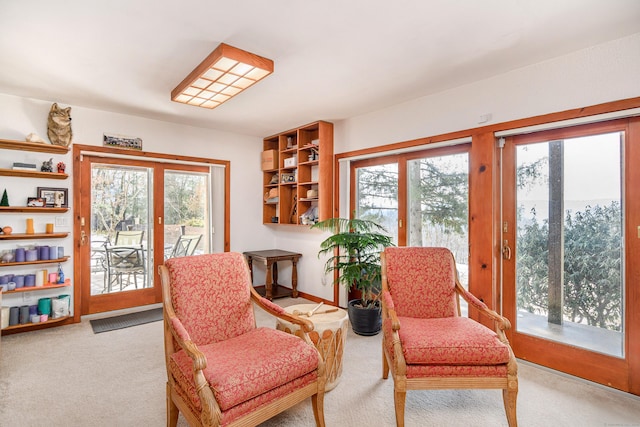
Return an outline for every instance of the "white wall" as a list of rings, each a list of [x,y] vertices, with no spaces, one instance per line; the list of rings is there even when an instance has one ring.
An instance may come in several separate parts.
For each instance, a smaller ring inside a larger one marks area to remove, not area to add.
[[[577,52],[513,71],[471,84],[421,98],[337,123],[335,127],[335,141],[336,153],[410,140],[478,127],[479,115],[492,114],[492,120],[481,125],[498,123],[628,98],[640,96],[640,33],[631,36],[588,48]]]
[[[342,121],[334,121],[334,153],[340,153],[478,127],[479,116],[488,113],[492,115],[492,121],[481,125],[498,123],[628,98],[640,96],[640,33],[631,36],[583,50],[471,84]],[[286,229],[277,232],[276,245],[281,248],[303,253],[300,263],[301,283],[306,292],[332,300],[332,290],[330,279],[325,279],[322,270],[322,263],[316,256],[319,243],[324,236],[320,233],[292,231]],[[342,181],[343,191],[347,191],[347,181]],[[328,280],[329,285],[322,285]]]

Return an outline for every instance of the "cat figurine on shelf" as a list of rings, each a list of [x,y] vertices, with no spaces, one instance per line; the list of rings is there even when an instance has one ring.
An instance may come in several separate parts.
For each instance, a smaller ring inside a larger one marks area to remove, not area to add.
[[[43,172],[53,172],[53,158],[51,158],[51,159],[42,163],[41,170]]]
[[[70,115],[71,107],[63,108],[58,107],[57,103],[54,103],[50,110],[47,123],[47,132],[49,139],[53,145],[68,146],[70,145],[72,140],[71,117]]]

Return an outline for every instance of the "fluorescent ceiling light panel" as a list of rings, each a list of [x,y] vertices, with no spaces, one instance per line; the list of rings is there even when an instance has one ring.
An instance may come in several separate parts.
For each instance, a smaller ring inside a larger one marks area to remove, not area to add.
[[[222,43],[171,92],[171,99],[176,102],[212,109],[256,83],[273,72],[274,65],[272,60],[262,57]]]

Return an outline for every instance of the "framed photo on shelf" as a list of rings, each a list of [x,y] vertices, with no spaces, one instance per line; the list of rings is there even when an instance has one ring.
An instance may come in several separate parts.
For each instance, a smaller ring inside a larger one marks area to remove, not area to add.
[[[38,197],[28,197],[27,200],[27,207],[45,207],[46,203],[47,202],[43,199]]]
[[[37,198],[43,199],[46,207],[68,207],[68,189],[66,188],[37,187]]]

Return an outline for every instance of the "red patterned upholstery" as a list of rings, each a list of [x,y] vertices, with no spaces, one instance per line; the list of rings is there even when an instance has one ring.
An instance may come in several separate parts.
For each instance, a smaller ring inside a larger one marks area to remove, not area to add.
[[[165,264],[169,271],[169,278],[173,284],[171,295],[171,302],[176,315],[184,327],[188,331],[192,341],[197,345],[221,341],[246,333],[255,327],[255,321],[248,284],[251,280],[249,271],[244,266],[244,258],[231,253],[222,253],[214,257],[179,257],[168,259]]]
[[[313,326],[309,321],[293,318],[280,307],[256,294],[253,289],[247,264],[241,253],[220,253],[168,259],[160,268],[165,308],[165,350],[167,362],[167,425],[176,426],[179,410],[191,425],[223,426],[244,425],[256,425],[311,396],[317,426],[324,426],[323,399],[325,376],[322,358],[306,335],[297,336],[268,328],[256,328],[253,302],[274,315],[300,324],[303,329],[311,330]]]
[[[211,386],[221,410],[225,411],[237,405],[310,373],[312,381],[316,376],[315,372],[318,362],[318,353],[297,337],[274,329],[258,328],[243,335],[221,342],[200,346],[209,363],[203,374]],[[171,355],[170,368],[172,373],[183,378],[182,384],[188,384],[192,399],[199,407],[199,400],[192,377],[192,362],[186,352],[180,351]],[[251,347],[255,347],[256,351],[246,351]],[[263,360],[269,360],[270,364],[265,364]]]
[[[405,359],[408,364],[455,365],[489,365],[506,364],[509,360],[509,347],[504,343],[500,342],[495,332],[480,324],[466,317],[459,317],[428,319],[420,319],[404,317],[398,317],[402,326],[399,332]]]
[[[404,426],[404,404],[407,390],[430,388],[502,388],[509,427],[516,427],[517,365],[514,356],[504,332],[510,326],[509,322],[463,288],[459,282],[453,255],[445,248],[407,247],[390,247],[385,249],[381,256],[382,266],[383,346],[383,379],[391,370],[394,380],[394,396],[397,427]],[[463,297],[471,306],[494,321],[495,331],[471,319],[459,315],[459,296]]]
[[[426,251],[419,247],[393,247],[384,251],[387,259],[387,280],[391,284],[390,291],[397,315],[404,317],[430,318],[449,317],[457,315],[455,284],[455,264],[451,262],[452,258],[447,248],[432,248]]]

